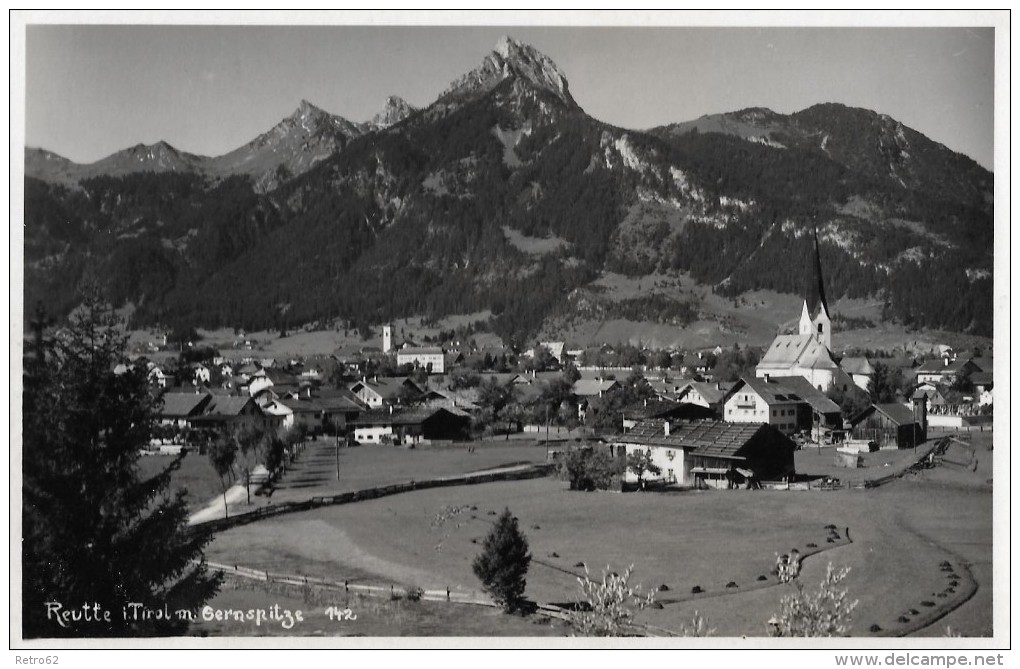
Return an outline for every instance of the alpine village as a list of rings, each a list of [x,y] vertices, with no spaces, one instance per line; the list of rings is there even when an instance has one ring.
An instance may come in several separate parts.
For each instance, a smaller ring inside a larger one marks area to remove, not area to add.
[[[217,158],[188,154],[165,143],[134,146],[87,165],[32,147],[25,151],[22,622],[24,637],[434,636],[873,637],[992,636],[993,173],[886,115],[826,102],[789,115],[754,107],[640,131],[615,127],[589,116],[573,99],[565,74],[537,49],[505,36],[481,63],[420,110],[393,96],[370,122],[352,122],[301,100],[294,114],[245,145]]]

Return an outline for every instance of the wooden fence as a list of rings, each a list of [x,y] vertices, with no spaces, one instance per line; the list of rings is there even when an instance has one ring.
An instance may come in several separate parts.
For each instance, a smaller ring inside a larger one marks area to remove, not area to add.
[[[493,607],[497,606],[492,600],[473,593],[460,592],[448,587],[444,589],[417,589],[402,585],[373,585],[352,583],[348,580],[339,581],[311,576],[280,573],[260,570],[238,565],[230,565],[214,562],[206,562],[209,569],[239,578],[268,583],[275,583],[301,587],[315,587],[376,597],[399,598],[412,598],[430,601],[449,602]]]

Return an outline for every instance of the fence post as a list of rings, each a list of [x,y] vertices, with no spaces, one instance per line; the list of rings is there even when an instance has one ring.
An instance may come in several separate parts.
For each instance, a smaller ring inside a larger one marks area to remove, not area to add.
[[[344,583],[345,592],[349,592],[348,580],[346,579],[345,578]]]
[[[447,601],[450,601],[451,591],[450,593],[450,588],[448,585],[446,588],[446,597]]]

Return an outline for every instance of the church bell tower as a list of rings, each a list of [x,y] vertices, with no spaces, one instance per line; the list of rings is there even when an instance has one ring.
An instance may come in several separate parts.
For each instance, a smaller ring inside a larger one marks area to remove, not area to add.
[[[831,323],[830,314],[825,295],[818,241],[817,228],[814,229],[814,255],[813,272],[809,273],[809,277],[806,294],[799,323],[799,334],[812,336],[827,349],[831,349]]]

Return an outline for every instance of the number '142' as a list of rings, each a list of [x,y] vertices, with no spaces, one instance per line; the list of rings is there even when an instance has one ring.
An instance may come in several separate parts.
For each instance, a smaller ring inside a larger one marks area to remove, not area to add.
[[[325,609],[325,615],[329,617],[330,620],[337,621],[352,621],[357,620],[357,615],[349,608],[341,608],[337,606],[330,606]]]

